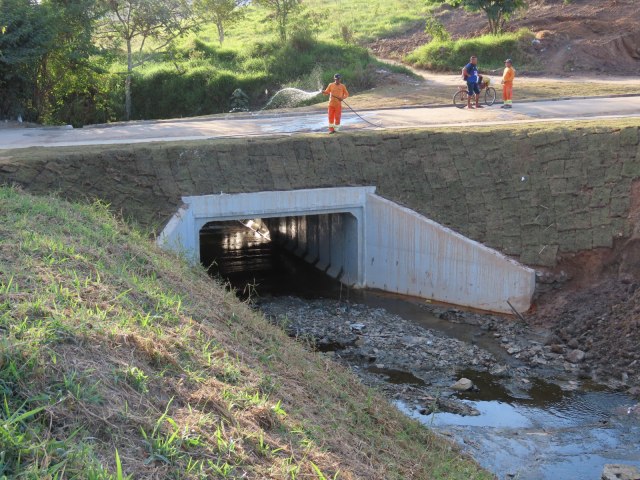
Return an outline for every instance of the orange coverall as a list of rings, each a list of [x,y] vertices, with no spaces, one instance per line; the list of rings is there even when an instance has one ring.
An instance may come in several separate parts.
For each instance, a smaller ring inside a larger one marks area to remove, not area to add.
[[[503,84],[503,99],[505,104],[509,105],[512,103],[512,99],[513,81],[515,77],[515,69],[511,66],[505,68],[503,74],[502,80]]]
[[[329,131],[334,131],[339,128],[342,110],[342,103],[338,98],[342,99],[347,98],[349,94],[346,88],[342,83],[338,84],[334,82],[328,85],[327,89],[322,93],[330,95],[328,110]]]

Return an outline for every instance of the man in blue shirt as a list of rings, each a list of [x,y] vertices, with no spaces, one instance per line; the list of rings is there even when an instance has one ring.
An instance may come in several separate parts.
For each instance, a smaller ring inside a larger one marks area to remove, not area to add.
[[[470,61],[462,70],[463,81],[465,80],[468,88],[467,107],[469,110],[471,107],[471,98],[475,95],[475,108],[484,108],[479,105],[480,88],[479,84],[480,78],[477,65],[477,56],[471,56]]]

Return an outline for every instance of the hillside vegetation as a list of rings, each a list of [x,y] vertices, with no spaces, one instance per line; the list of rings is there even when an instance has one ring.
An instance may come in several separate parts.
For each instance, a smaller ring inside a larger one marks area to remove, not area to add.
[[[405,58],[407,62],[421,68],[432,70],[438,70],[451,71],[468,63],[470,56],[475,55],[483,59],[483,69],[498,69],[504,66],[504,59],[512,57],[518,58],[520,62],[527,64],[531,61],[530,56],[525,52],[534,37],[529,30],[523,29],[517,32],[507,33],[498,35],[488,34],[471,39],[449,40],[434,40],[416,49]]]
[[[0,478],[29,479],[211,478],[298,479],[487,479],[491,477],[421,426],[403,416],[376,393],[363,387],[351,373],[289,338],[199,269],[158,250],[144,235],[110,216],[106,204],[73,205],[51,197],[34,197],[11,188],[0,188],[0,452]]]

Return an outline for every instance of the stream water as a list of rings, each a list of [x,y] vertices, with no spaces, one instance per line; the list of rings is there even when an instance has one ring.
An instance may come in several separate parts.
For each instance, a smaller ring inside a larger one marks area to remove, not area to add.
[[[458,378],[465,377],[473,381],[479,390],[457,394],[459,400],[474,407],[481,413],[477,416],[464,416],[442,412],[424,415],[418,406],[399,400],[394,402],[401,411],[439,432],[454,439],[484,467],[501,479],[542,480],[598,480],[605,464],[618,463],[640,466],[640,418],[627,414],[627,409],[636,402],[627,395],[594,384],[530,377],[528,389],[511,389],[502,379],[480,371],[468,369],[457,371]],[[201,235],[201,257],[204,265],[212,265],[211,272],[224,278],[242,295],[258,299],[258,305],[272,297],[287,295],[307,299],[328,298],[362,304],[375,309],[383,309],[421,326],[478,346],[497,356],[505,357],[504,351],[493,336],[480,335],[479,327],[452,323],[428,313],[413,300],[395,296],[348,289],[235,221],[206,226]],[[419,388],[425,381],[410,372],[383,368],[372,365],[367,368],[369,373],[379,374],[389,382]]]

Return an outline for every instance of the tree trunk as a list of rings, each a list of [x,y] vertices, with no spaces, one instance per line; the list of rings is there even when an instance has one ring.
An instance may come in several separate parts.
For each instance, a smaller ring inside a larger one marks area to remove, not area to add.
[[[283,5],[281,8],[279,5],[276,11],[276,15],[278,23],[279,34],[281,42],[285,42],[287,37],[286,26],[286,18],[287,14],[286,10],[286,6]]]
[[[133,65],[132,56],[132,52],[131,39],[127,39],[127,75],[125,81],[125,120],[130,120],[131,116],[131,109],[132,105],[131,96],[131,84]]]
[[[219,41],[220,45],[222,45],[224,41],[225,37],[223,21],[219,20],[216,23],[217,28],[219,37]]]
[[[489,18],[490,33],[495,35],[495,34],[499,33],[497,31],[497,25],[495,19],[491,18]]]
[[[45,100],[47,90],[48,70],[48,56],[46,53],[42,59],[36,70],[34,86],[34,92],[33,99],[36,115],[35,121],[40,122],[42,118],[44,110]]]

